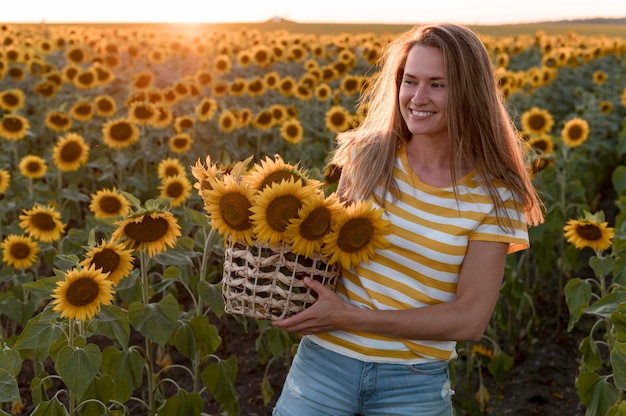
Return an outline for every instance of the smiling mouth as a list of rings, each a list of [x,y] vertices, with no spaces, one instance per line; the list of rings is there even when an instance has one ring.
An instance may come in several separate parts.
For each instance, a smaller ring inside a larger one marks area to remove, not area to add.
[[[410,110],[411,114],[418,117],[426,117],[435,114],[434,112],[422,111],[414,110]]]

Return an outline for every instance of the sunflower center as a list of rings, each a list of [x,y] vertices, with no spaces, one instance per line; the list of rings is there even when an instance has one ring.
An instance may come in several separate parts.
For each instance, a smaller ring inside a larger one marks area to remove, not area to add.
[[[318,240],[325,236],[330,231],[331,225],[331,211],[326,207],[318,207],[313,210],[300,225],[300,236],[307,240]]]
[[[176,176],[180,174],[181,173],[178,167],[174,166],[168,166],[165,170],[165,176],[169,176],[168,177],[172,176]]]
[[[110,248],[106,248],[101,251],[94,254],[91,264],[95,265],[96,270],[101,268],[103,273],[113,272],[117,269],[120,263],[120,257],[116,251]]]
[[[140,243],[157,241],[167,234],[169,231],[169,224],[167,220],[163,218],[154,218],[145,214],[140,222],[131,222],[126,225],[124,229],[124,232],[127,237]]]
[[[23,128],[24,124],[23,123],[19,118],[11,117],[5,117],[2,121],[2,125],[4,130],[11,132],[20,132]]]
[[[117,213],[121,211],[122,205],[118,197],[112,196],[106,196],[101,198],[99,202],[99,206],[102,211],[106,213],[111,214]]]
[[[337,242],[338,247],[343,251],[348,253],[352,253],[356,252],[369,243],[372,239],[374,235],[374,228],[371,222],[365,218],[355,218],[346,222],[340,231]]]
[[[3,95],[2,96],[2,101],[6,104],[12,107],[19,104],[19,99],[16,95],[8,93]]]
[[[602,233],[600,229],[596,226],[592,224],[584,224],[578,226],[576,230],[577,234],[582,238],[587,241],[596,241],[602,239]]]
[[[90,278],[79,278],[71,283],[67,289],[66,298],[68,303],[76,307],[80,307],[88,305],[98,298],[100,288],[97,282]]]
[[[62,148],[60,154],[62,160],[66,162],[73,162],[81,158],[83,154],[83,148],[79,143],[75,142],[67,142]]]
[[[572,140],[576,141],[581,139],[583,135],[583,130],[580,126],[576,125],[575,125],[570,128],[569,133],[569,138]]]
[[[259,186],[259,190],[264,190],[266,186],[269,186],[273,184],[280,184],[283,180],[287,181],[292,178],[295,180],[301,179],[292,172],[288,170],[279,170],[273,172],[266,176]]]
[[[20,260],[29,258],[31,254],[31,247],[27,244],[20,242],[16,242],[18,243],[13,243],[10,247],[10,253],[12,258]]]
[[[289,125],[286,130],[285,132],[287,136],[293,138],[298,137],[300,131],[297,125]]]
[[[129,141],[132,136],[132,130],[131,126],[127,123],[118,123],[113,125],[110,131],[110,138],[115,141],[124,142]]]
[[[51,231],[56,228],[56,224],[53,218],[49,214],[45,213],[36,213],[31,216],[30,221],[34,228],[44,231]]]
[[[187,138],[183,137],[178,137],[173,140],[173,147],[178,149],[182,149],[186,147],[188,145],[189,141]]]
[[[268,205],[266,213],[267,222],[272,229],[279,232],[284,232],[291,219],[296,217],[302,205],[301,201],[295,195],[283,195],[273,199]]]
[[[60,127],[64,127],[70,124],[70,119],[60,114],[55,114],[50,117],[50,123],[54,125]]]
[[[250,202],[246,196],[236,192],[232,192],[224,195],[220,198],[220,204],[219,208],[223,221],[231,228],[237,231],[241,231],[249,229],[252,225],[249,219],[251,205]]]
[[[166,193],[169,197],[176,198],[182,195],[184,191],[184,187],[181,182],[175,181],[168,185],[166,189]]]
[[[111,101],[104,99],[100,99],[102,100],[97,101],[97,108],[101,111],[107,113],[113,110],[113,105]]]
[[[150,107],[143,105],[139,105],[135,108],[134,115],[140,120],[147,120],[151,119],[154,115],[154,110]]]
[[[29,172],[35,173],[39,172],[42,168],[42,164],[40,162],[36,161],[30,161],[26,166],[26,170]]]
[[[535,130],[540,131],[543,129],[546,124],[546,122],[545,118],[541,115],[533,115],[529,118],[528,123],[531,128]]]

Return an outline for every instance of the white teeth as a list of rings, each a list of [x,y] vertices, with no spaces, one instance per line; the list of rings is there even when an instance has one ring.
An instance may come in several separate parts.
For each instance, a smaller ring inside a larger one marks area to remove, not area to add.
[[[424,117],[434,114],[431,112],[425,112],[421,111],[411,110],[411,113],[416,116],[420,117]]]

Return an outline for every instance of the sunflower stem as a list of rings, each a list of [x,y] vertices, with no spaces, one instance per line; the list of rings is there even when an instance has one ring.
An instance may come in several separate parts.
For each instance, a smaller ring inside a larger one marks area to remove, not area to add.
[[[154,392],[155,394],[155,379],[153,363],[154,359],[153,354],[153,344],[151,340],[145,337],[145,344],[146,364],[148,388],[148,399],[149,415],[156,415],[156,406]],[[148,263],[147,252],[146,248],[139,251],[140,265],[140,270],[142,289],[142,296],[143,304],[147,306],[150,300],[149,287],[149,282],[147,270]]]

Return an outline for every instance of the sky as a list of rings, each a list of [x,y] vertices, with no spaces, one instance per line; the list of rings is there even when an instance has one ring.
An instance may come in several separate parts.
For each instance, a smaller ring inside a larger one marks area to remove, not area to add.
[[[407,24],[444,22],[481,25],[523,23],[551,20],[568,20],[582,18],[609,17],[626,17],[626,1],[622,0],[439,0],[432,1],[418,0],[250,0],[178,0],[163,2],[140,0],[110,0],[98,2],[87,2],[83,0],[23,0],[11,2],[11,7],[3,7],[0,13],[0,23],[80,23],[111,22],[207,23],[261,22],[277,16],[302,23],[384,23]]]

